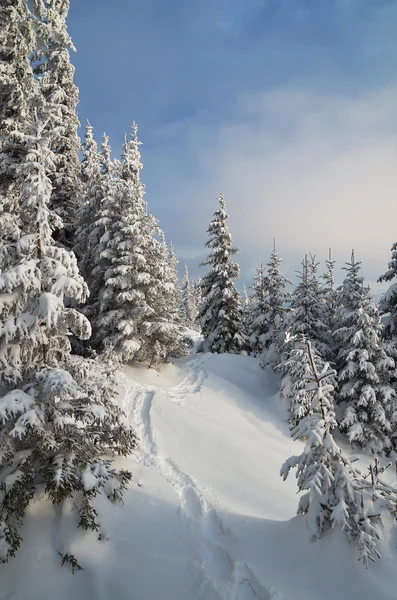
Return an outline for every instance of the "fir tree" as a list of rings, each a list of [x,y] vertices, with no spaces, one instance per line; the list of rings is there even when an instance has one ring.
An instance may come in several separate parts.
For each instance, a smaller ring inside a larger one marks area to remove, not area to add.
[[[321,371],[317,366],[311,344],[307,340],[305,349],[306,361],[310,366],[309,373],[304,376],[305,389],[312,406],[311,415],[302,419],[292,433],[294,439],[305,438],[305,447],[301,455],[290,457],[284,464],[281,470],[282,478],[286,479],[292,467],[297,469],[296,477],[299,491],[306,491],[299,500],[298,513],[307,515],[307,523],[313,540],[321,538],[336,526],[344,530],[350,543],[357,547],[359,559],[367,566],[369,561],[373,561],[381,556],[377,548],[379,533],[377,526],[379,515],[373,505],[370,491],[358,472],[336,443],[331,432],[336,426],[333,402],[333,386],[331,382],[334,376],[334,371],[330,370],[328,364],[323,364]]]
[[[379,309],[382,315],[387,315],[385,322],[384,336],[387,340],[391,341],[390,348],[393,353],[393,355],[397,360],[397,281],[392,283],[386,293],[382,296]],[[379,282],[388,282],[397,278],[397,242],[393,244],[391,251],[392,253],[391,260],[388,265],[388,270],[382,275],[378,279]]]
[[[185,273],[182,281],[181,296],[181,311],[183,324],[190,329],[195,330],[197,326],[197,321],[198,313],[195,294],[195,288],[190,278],[187,265],[185,263]]]
[[[325,316],[325,323],[326,323],[328,332],[333,333],[335,326],[337,309],[339,308],[339,294],[335,284],[334,274],[335,266],[335,262],[332,258],[331,248],[330,247],[328,258],[326,261],[326,272],[321,276],[324,283],[322,287],[322,292]]]
[[[46,103],[51,105],[51,125],[53,129],[52,146],[54,153],[53,171],[48,174],[52,183],[51,207],[63,220],[63,231],[57,234],[63,243],[71,246],[76,224],[76,213],[82,202],[82,195],[79,160],[80,140],[78,134],[79,123],[76,111],[78,100],[78,89],[73,82],[75,70],[70,61],[69,51],[75,49],[67,30],[66,21],[70,4],[69,0],[37,0],[31,4],[39,22],[38,31],[38,48],[34,56],[35,72],[39,77],[41,90]]]
[[[356,261],[353,252],[350,263],[344,268],[347,272],[341,291],[341,306],[337,312],[337,328],[334,334],[338,345],[337,365],[340,388],[339,398],[346,403],[340,427],[346,433],[350,442],[377,452],[391,449],[390,435],[394,432],[396,421],[396,393],[389,384],[395,369],[394,362],[382,341],[382,326],[378,310],[368,288],[363,287],[363,279],[359,274],[361,263]]]
[[[114,399],[116,394],[115,384],[106,366],[100,367],[94,362],[70,356],[70,333],[84,339],[90,336],[90,324],[78,311],[64,305],[72,299],[77,302],[84,301],[88,290],[78,271],[74,254],[55,245],[51,234],[62,226],[60,219],[50,208],[52,185],[47,173],[53,170],[56,157],[53,151],[52,105],[38,100],[33,106],[26,124],[26,133],[20,134],[20,161],[9,165],[11,176],[20,182],[19,215],[20,235],[15,243],[3,244],[0,249],[0,382],[2,393],[0,400],[1,427],[0,436],[1,501],[0,512],[0,560],[5,561],[17,551],[21,541],[19,530],[26,510],[38,487],[44,484],[51,501],[58,503],[72,495],[80,526],[86,529],[98,529],[99,525],[91,499],[104,487],[108,496],[118,499],[131,474],[116,471],[104,457],[116,453],[127,454],[134,448],[134,437]]]
[[[318,264],[312,255],[309,260],[306,256],[302,262],[302,269],[298,274],[300,281],[296,287],[291,297],[291,315],[289,323],[289,331],[294,335],[304,335],[306,339],[310,341],[318,354],[325,360],[329,360],[330,350],[327,327],[325,321],[324,306],[322,301],[320,289],[317,276],[317,270]]]
[[[107,192],[101,202],[97,222],[103,231],[95,252],[95,265],[92,278],[104,281],[98,293],[97,310],[94,317],[93,346],[100,351],[111,350],[122,363],[132,360],[143,361],[148,360],[152,363],[167,361],[173,356],[182,355],[184,346],[180,334],[180,326],[173,320],[177,318],[175,281],[176,273],[172,271],[170,258],[167,247],[158,240],[159,229],[144,200],[144,187],[140,180],[140,172],[142,168],[136,125],[134,123],[132,135],[124,143],[121,162],[115,166],[111,165],[105,176]]]
[[[1,204],[0,223],[0,243],[16,242],[20,234],[19,210],[21,187],[21,179],[17,174],[17,166],[23,160],[26,150],[23,143],[23,135],[27,130],[29,112],[36,101],[35,91],[36,87],[29,58],[35,47],[36,39],[28,6],[25,0],[10,0],[0,4],[0,200]]]
[[[243,284],[241,296],[242,320],[242,330],[246,339],[246,350],[249,354],[252,353],[249,340],[251,321],[252,297],[251,297],[245,284]]]
[[[94,262],[95,250],[100,238],[103,233],[103,228],[98,226],[97,217],[100,211],[100,205],[104,195],[104,180],[101,170],[101,158],[99,154],[97,145],[93,135],[93,128],[88,122],[85,131],[85,137],[83,147],[83,159],[81,165],[84,203],[79,210],[77,216],[78,227],[75,236],[75,242],[74,251],[78,259],[80,271],[87,283],[91,294],[93,285],[92,274],[95,264]]]
[[[276,370],[282,377],[280,393],[280,397],[285,399],[288,403],[289,423],[291,428],[295,428],[302,419],[312,414],[312,405],[310,396],[307,391],[306,386],[306,377],[310,372],[310,368],[309,357],[307,353],[307,342],[304,336],[300,335],[296,336],[287,333],[284,345],[284,360],[277,365]],[[315,361],[321,360],[314,351]]]
[[[249,352],[255,356],[261,356],[265,347],[265,335],[268,330],[268,323],[266,316],[268,305],[268,291],[265,282],[264,267],[260,263],[256,268],[256,272],[251,289],[252,291],[246,310],[246,327],[248,339]]]
[[[292,283],[282,275],[280,271],[281,258],[279,257],[274,240],[274,244],[268,265],[267,274],[265,277],[264,284],[267,291],[263,313],[267,326],[263,334],[262,340],[264,352],[261,358],[261,364],[276,367],[282,359],[282,354],[288,322],[290,295],[286,288]]]
[[[182,330],[180,311],[181,299],[176,268],[177,262],[176,256],[172,245],[168,248],[165,238],[164,233],[160,230],[160,243],[158,247],[158,252],[151,264],[152,280],[153,284],[150,292],[151,304],[155,313],[149,322],[145,326],[150,347],[155,348],[150,357],[150,364],[157,364],[163,362],[167,362],[172,358],[185,356],[187,348]]]
[[[222,194],[218,197],[219,209],[214,213],[214,217],[208,228],[209,239],[205,245],[210,249],[210,254],[201,266],[210,266],[210,271],[202,278],[201,285],[203,297],[203,303],[199,312],[199,316],[202,326],[203,341],[198,350],[202,352],[227,353],[239,353],[244,349],[245,341],[241,331],[242,325],[242,312],[240,296],[234,285],[234,279],[239,276],[239,265],[231,261],[231,257],[237,253],[238,249],[232,246],[232,239],[227,227],[226,221],[228,217],[225,207],[225,202]]]

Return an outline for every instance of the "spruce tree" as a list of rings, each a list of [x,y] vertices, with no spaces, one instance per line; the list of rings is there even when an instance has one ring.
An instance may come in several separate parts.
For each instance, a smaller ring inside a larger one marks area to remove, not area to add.
[[[98,152],[98,147],[93,135],[93,128],[88,122],[85,131],[85,136],[83,146],[83,159],[81,165],[83,188],[83,194],[84,202],[77,214],[78,227],[75,236],[75,244],[73,249],[78,259],[79,269],[89,287],[91,298],[93,285],[92,274],[95,265],[94,261],[95,249],[103,232],[103,228],[98,226],[97,218],[100,211],[100,205],[104,195],[104,179],[101,167],[101,158]]]
[[[310,260],[306,256],[302,262],[302,269],[298,274],[300,281],[291,296],[291,315],[289,323],[289,330],[292,335],[304,335],[306,339],[310,341],[313,347],[320,356],[325,360],[329,360],[330,354],[330,348],[327,327],[325,320],[324,307],[322,300],[317,274],[318,263],[316,263],[315,257],[311,255]]]
[[[202,280],[199,276],[193,283],[193,295],[195,307],[197,329],[201,332],[201,327],[200,310],[203,303],[203,293],[201,285]]]
[[[228,230],[226,222],[228,217],[222,193],[218,198],[219,208],[214,212],[214,217],[208,228],[209,239],[206,243],[206,247],[210,249],[210,255],[203,261],[202,266],[210,266],[210,270],[203,278],[201,282],[203,301],[199,314],[202,327],[203,341],[198,348],[198,352],[231,353],[240,353],[244,348],[246,343],[242,331],[242,310],[240,296],[234,285],[234,279],[239,276],[239,265],[230,259],[239,251],[232,244],[232,238]]]
[[[336,313],[339,306],[339,294],[335,284],[334,272],[335,268],[335,261],[332,257],[331,249],[330,247],[328,258],[325,262],[326,264],[326,271],[321,277],[324,283],[321,289],[323,298],[325,317],[325,322],[327,326],[327,330],[332,333],[334,330],[336,318]]]
[[[288,419],[291,429],[295,428],[303,418],[310,416],[312,413],[312,408],[311,395],[307,392],[306,379],[310,373],[311,367],[307,350],[307,341],[304,335],[292,335],[287,332],[283,348],[284,354],[284,360],[277,365],[276,370],[282,377],[280,393],[280,397],[285,399],[287,402],[289,418]],[[318,368],[322,368],[322,360],[317,353],[313,350],[313,355]]]
[[[18,180],[20,234],[16,242],[3,244],[0,249],[0,357],[1,413],[0,458],[2,502],[0,508],[0,560],[5,561],[17,551],[21,540],[19,531],[25,512],[37,489],[44,484],[50,499],[57,504],[72,495],[81,527],[94,530],[100,528],[91,499],[103,488],[108,496],[118,500],[130,474],[116,471],[105,457],[115,453],[128,454],[134,447],[134,437],[115,399],[116,394],[115,383],[107,367],[70,355],[70,333],[84,339],[90,336],[90,325],[86,318],[70,306],[70,301],[83,302],[88,289],[79,273],[73,253],[55,245],[52,235],[63,224],[50,207],[53,187],[47,173],[53,169],[56,157],[53,151],[52,106],[42,100],[37,86],[36,99],[29,113],[25,133],[20,135],[21,161],[9,165],[11,177]]]
[[[268,291],[265,282],[264,266],[260,263],[256,268],[256,273],[251,288],[252,292],[249,299],[249,303],[246,308],[246,327],[248,339],[248,344],[250,353],[255,356],[261,356],[265,347],[265,335],[268,330],[268,323],[266,316],[268,305]]]
[[[101,235],[94,252],[95,267],[92,272],[92,279],[103,282],[97,294],[94,287],[93,334],[92,345],[100,352],[109,350],[123,363],[132,360],[154,363],[167,361],[184,353],[184,346],[177,320],[179,316],[179,300],[177,296],[174,257],[170,257],[167,246],[159,240],[160,231],[144,200],[144,187],[139,177],[142,168],[136,124],[134,124],[131,136],[125,139],[121,162],[109,165],[105,174],[105,193],[100,205],[96,223]]]
[[[190,329],[195,330],[197,326],[197,319],[198,313],[195,295],[195,288],[190,278],[187,265],[185,263],[185,273],[182,281],[181,296],[181,305],[182,321],[185,326]]]
[[[181,301],[176,268],[177,262],[176,256],[172,245],[168,248],[164,233],[160,230],[160,243],[157,247],[158,251],[151,262],[152,286],[150,293],[151,304],[154,311],[153,317],[145,325],[149,347],[156,350],[150,354],[150,364],[157,364],[163,362],[167,362],[172,358],[177,358],[185,355],[187,350],[181,322],[180,307]]]
[[[377,545],[380,536],[378,524],[380,519],[377,506],[374,511],[375,490],[372,491],[335,441],[331,431],[336,428],[333,400],[333,388],[332,381],[334,373],[326,362],[320,369],[317,365],[310,342],[306,340],[305,360],[310,366],[309,373],[305,375],[303,380],[312,408],[310,416],[303,418],[292,432],[293,439],[305,438],[305,447],[301,455],[290,457],[283,465],[280,473],[285,480],[292,468],[296,468],[298,490],[306,492],[299,499],[298,513],[307,515],[307,522],[313,541],[321,538],[337,525],[345,532],[349,542],[357,548],[359,560],[363,560],[364,566],[380,557]]]
[[[69,51],[75,49],[67,30],[66,22],[70,4],[69,0],[36,0],[32,5],[38,23],[38,48],[34,55],[35,73],[39,78],[41,91],[47,104],[51,105],[51,127],[53,128],[52,147],[54,158],[53,170],[48,174],[52,183],[51,207],[63,220],[63,231],[56,233],[61,242],[71,247],[76,224],[76,213],[82,203],[82,193],[80,176],[79,153],[81,144],[78,134],[79,123],[76,111],[78,100],[78,89],[73,81],[75,69],[70,61]]]
[[[382,340],[382,326],[378,310],[368,288],[364,287],[364,280],[359,274],[361,263],[357,262],[353,251],[350,263],[345,268],[347,274],[341,290],[341,306],[337,312],[337,327],[335,333],[338,350],[337,360],[338,372],[338,379],[340,386],[339,397],[344,403],[344,409],[339,428],[346,433],[350,442],[375,452],[391,449],[390,437],[396,427],[396,393],[389,384],[396,368],[394,362]]]
[[[271,254],[264,282],[265,287],[267,291],[264,309],[264,316],[267,326],[262,339],[264,351],[261,358],[261,363],[263,366],[268,365],[275,367],[281,362],[283,350],[288,323],[290,295],[286,288],[292,283],[282,275],[280,271],[281,258],[279,257],[274,240],[273,250]]]
[[[35,82],[29,58],[35,47],[36,38],[28,6],[25,0],[10,0],[0,3],[0,200],[1,204],[0,223],[0,243],[16,242],[20,234],[19,210],[21,186],[21,179],[17,174],[17,166],[23,159],[26,150],[23,143],[23,135],[27,130],[29,112],[35,99]]]
[[[397,360],[397,281],[392,283],[386,293],[382,296],[379,307],[381,315],[387,315],[385,322],[384,337],[391,342],[390,349],[393,353],[393,355]],[[378,279],[379,282],[388,282],[397,279],[397,242],[392,245],[391,253],[392,251],[391,260],[388,264],[388,270],[382,275]]]

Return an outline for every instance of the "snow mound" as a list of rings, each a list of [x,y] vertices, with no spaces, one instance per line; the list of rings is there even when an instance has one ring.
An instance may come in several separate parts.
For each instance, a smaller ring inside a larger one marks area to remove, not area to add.
[[[2,582],[0,599],[30,600],[34,598],[121,600],[327,600],[350,598],[365,600],[394,600],[397,587],[396,555],[397,527],[389,523],[382,548],[383,559],[365,571],[340,531],[316,543],[309,541],[305,518],[295,516],[297,498],[294,478],[283,482],[278,473],[287,456],[298,453],[300,443],[290,440],[284,408],[278,397],[279,380],[271,371],[262,370],[252,357],[204,354],[180,360],[157,371],[138,366],[126,367],[120,378],[122,401],[128,417],[140,439],[139,447],[134,457],[118,461],[118,465],[131,470],[135,479],[126,494],[124,506],[114,506],[101,496],[96,503],[102,527],[100,535],[78,532],[70,506],[52,507],[43,495],[31,507],[22,533],[24,542],[16,558],[1,567]],[[60,564],[60,555],[73,553],[83,569],[73,574]]]

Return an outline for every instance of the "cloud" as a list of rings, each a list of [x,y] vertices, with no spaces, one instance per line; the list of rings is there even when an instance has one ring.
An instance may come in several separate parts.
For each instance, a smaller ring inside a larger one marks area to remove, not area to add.
[[[230,215],[230,228],[237,244],[243,248],[242,261],[246,270],[256,258],[267,259],[273,236],[277,238],[279,248],[291,267],[297,268],[303,254],[310,251],[324,257],[330,245],[337,259],[347,261],[353,246],[367,273],[373,280],[386,268],[390,246],[397,236],[395,221],[397,198],[397,85],[390,85],[381,89],[358,93],[320,93],[312,86],[302,82],[291,86],[284,86],[260,93],[242,95],[223,118],[206,113],[168,125],[157,132],[158,147],[148,156],[150,186],[148,199],[177,246],[199,247],[206,240],[205,231],[220,191],[224,191]],[[156,202],[157,194],[161,195],[161,205]]]

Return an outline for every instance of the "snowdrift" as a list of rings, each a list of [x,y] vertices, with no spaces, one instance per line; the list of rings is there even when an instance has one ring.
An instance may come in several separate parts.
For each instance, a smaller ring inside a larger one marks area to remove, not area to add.
[[[396,551],[397,527],[389,523],[382,544],[383,559],[365,571],[341,532],[336,531],[322,541],[309,541],[305,518],[294,516],[298,500],[293,475],[284,483],[279,475],[280,466],[289,455],[299,453],[299,443],[290,440],[284,408],[278,397],[279,379],[270,371],[262,371],[252,357],[207,354],[188,358],[163,367],[160,372],[140,366],[126,367],[120,378],[122,402],[140,440],[139,449],[133,457],[119,461],[120,466],[132,470],[134,479],[125,496],[125,506],[114,506],[101,497],[97,503],[102,529],[99,536],[78,531],[69,506],[53,507],[43,495],[30,508],[22,533],[24,542],[16,558],[1,567],[0,600],[48,598],[83,600],[311,600],[395,600],[397,587]],[[82,568],[73,575],[68,567],[61,567],[60,554],[74,553]]]

